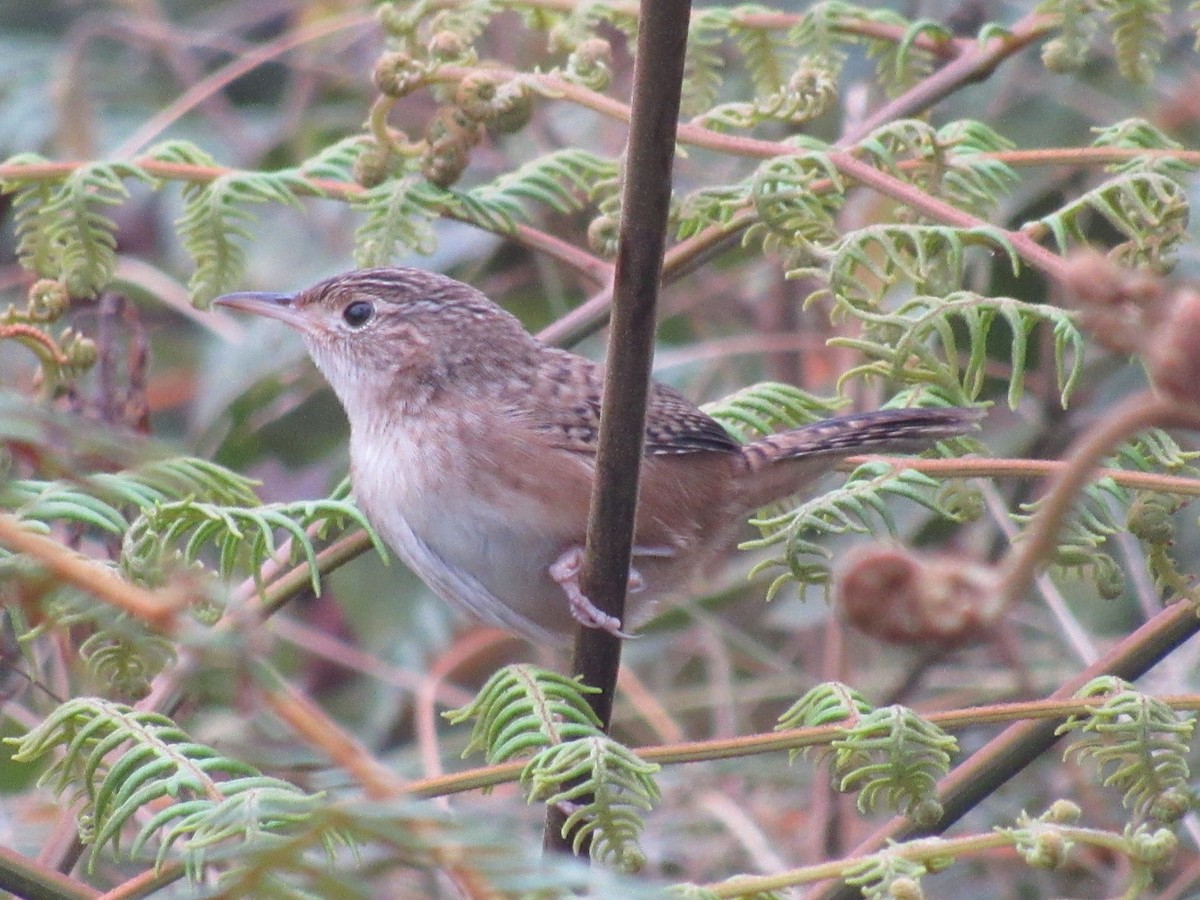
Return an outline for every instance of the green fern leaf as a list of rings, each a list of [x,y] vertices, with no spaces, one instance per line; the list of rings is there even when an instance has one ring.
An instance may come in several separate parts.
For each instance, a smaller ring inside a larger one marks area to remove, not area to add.
[[[467,219],[493,231],[510,232],[515,222],[528,218],[520,201],[535,201],[565,215],[583,207],[582,198],[590,198],[598,188],[615,180],[619,171],[616,162],[579,149],[567,148],[549,153],[497,178],[494,182],[474,188],[464,194],[450,192],[461,201],[463,213]]]
[[[869,40],[868,45],[868,56],[876,60],[876,71],[878,79],[890,96],[895,96],[932,73],[936,61],[933,54],[918,44],[918,39],[924,35],[939,41],[949,41],[954,36],[943,25],[931,20],[922,20],[911,23],[889,10],[879,10],[872,15],[872,21],[904,29],[905,33],[900,41],[886,40]]]
[[[91,866],[101,848],[109,845],[118,853],[121,831],[145,808],[165,804],[141,824],[132,848],[135,854],[156,835],[161,841],[157,863],[160,867],[171,845],[182,839],[188,873],[199,880],[205,854],[215,849],[215,843],[240,844],[251,835],[299,827],[321,802],[321,795],[308,796],[282,780],[265,777],[249,766],[193,741],[167,717],[98,698],[77,698],[60,705],[43,723],[20,738],[7,740],[17,746],[13,759],[30,762],[59,751],[39,781],[59,794],[68,793],[72,802],[85,802],[84,814],[91,820]],[[231,816],[231,807],[238,807],[238,816]]]
[[[231,288],[241,276],[245,263],[245,250],[242,243],[250,238],[249,226],[255,219],[244,207],[248,204],[272,202],[299,207],[298,195],[312,192],[310,185],[294,172],[276,173],[231,173],[222,175],[205,185],[187,184],[182,191],[186,208],[176,224],[184,245],[197,266],[188,284],[194,305],[205,309],[213,298]]]
[[[837,682],[830,682],[818,685],[811,689],[778,718],[776,731],[836,725],[856,721],[872,712],[873,708],[863,695],[847,685]],[[823,759],[833,751],[827,746],[810,747],[790,750],[788,762],[793,764],[798,755],[807,756],[813,750]]]
[[[436,213],[419,201],[421,186],[428,183],[416,176],[409,177],[388,181],[363,193],[352,201],[352,205],[366,212],[366,219],[355,234],[355,261],[361,267],[385,265],[410,252],[431,254],[437,244],[431,223]]]
[[[309,567],[313,592],[320,593],[320,578],[315,549],[307,530],[314,529],[319,537],[327,528],[357,526],[368,532],[381,556],[387,557],[382,544],[362,513],[351,502],[327,499],[243,507],[186,500],[156,504],[142,512],[129,527],[125,542],[127,546],[137,547],[144,536],[166,547],[181,544],[180,552],[185,563],[197,561],[212,547],[217,551],[217,569],[224,578],[246,569],[256,576],[263,564],[278,551],[276,533],[282,533],[291,539],[290,559],[304,559]]]
[[[859,791],[857,806],[864,814],[883,806],[892,811],[910,815],[921,809],[921,816],[938,817],[941,811],[935,795],[937,779],[948,772],[951,755],[958,752],[957,740],[904,706],[892,706],[867,713],[831,743],[834,774],[839,777],[838,788],[842,792]]]
[[[1170,4],[1165,0],[1100,0],[1100,4],[1107,9],[1109,22],[1113,29],[1112,37],[1119,70],[1123,76],[1139,83],[1148,83],[1152,81],[1165,39],[1164,19],[1170,11]]]
[[[57,277],[59,270],[59,247],[54,235],[55,219],[47,212],[55,189],[54,182],[46,179],[23,180],[17,175],[0,181],[0,191],[13,194],[14,221],[17,240],[16,253],[23,267],[43,277]],[[37,154],[25,153],[8,158],[4,164],[6,168],[44,164],[46,160]]]
[[[1127,239],[1115,249],[1118,259],[1125,265],[1143,264],[1162,269],[1168,265],[1170,254],[1186,236],[1189,208],[1186,192],[1174,178],[1158,172],[1138,170],[1127,172],[1100,185],[1051,214],[1025,226],[1025,230],[1049,229],[1061,251],[1065,252],[1072,241],[1087,242],[1085,230],[1088,212],[1098,214]]]
[[[1044,0],[1036,9],[1041,14],[1054,17],[1057,25],[1057,35],[1042,45],[1042,63],[1053,72],[1070,72],[1081,68],[1087,60],[1099,24],[1096,15],[1097,0]]]
[[[1092,146],[1135,150],[1139,149],[1154,150],[1182,150],[1183,146],[1169,137],[1151,123],[1139,118],[1129,118],[1107,127],[1093,129],[1096,135]],[[1187,179],[1196,171],[1197,166],[1184,160],[1156,154],[1149,154],[1107,166],[1108,172],[1121,173],[1145,170],[1165,175],[1177,181],[1185,188]]]
[[[761,99],[777,94],[783,89],[787,79],[789,68],[781,58],[782,47],[773,28],[749,25],[744,17],[771,12],[768,8],[753,4],[742,4],[736,8],[729,24],[729,33],[742,55],[757,95]]]
[[[910,284],[917,292],[936,296],[947,294],[957,289],[963,279],[968,251],[974,247],[988,253],[1004,253],[1015,275],[1019,268],[1019,257],[1002,230],[989,226],[961,229],[938,225],[881,224],[850,232],[838,241],[827,264],[829,288],[814,293],[808,300],[830,293],[840,307],[871,310],[889,290],[903,283]],[[822,276],[822,268],[808,265],[789,272],[789,277]]]
[[[1082,372],[1085,344],[1072,312],[1051,306],[1002,297],[985,297],[966,291],[956,291],[944,297],[917,296],[890,312],[875,312],[855,307],[850,311],[867,325],[862,338],[832,338],[831,345],[850,347],[866,355],[868,362],[847,371],[838,382],[839,392],[848,380],[863,374],[879,374],[891,379],[938,386],[952,394],[962,393],[967,399],[976,400],[984,389],[992,327],[1000,318],[1009,326],[1010,348],[1009,405],[1015,409],[1024,388],[1028,335],[1037,325],[1049,325],[1053,332],[1056,378],[1064,408]],[[960,347],[963,335],[953,326],[956,321],[966,328],[966,348]],[[959,369],[963,353],[968,353],[966,367]]]
[[[628,870],[638,870],[645,861],[637,844],[643,824],[641,814],[652,809],[661,796],[652,777],[661,767],[642,760],[632,751],[601,733],[544,748],[529,761],[522,772],[520,781],[531,801],[542,801],[569,811],[562,828],[562,836],[571,838],[576,854],[589,841],[592,858]]]
[[[511,665],[495,672],[470,704],[443,714],[454,725],[474,719],[472,734],[463,755],[483,749],[490,764],[504,762],[535,750],[600,733],[600,723],[584,695],[596,691],[573,679],[528,665]]]
[[[1063,757],[1092,758],[1105,776],[1104,784],[1122,789],[1124,803],[1140,817],[1159,816],[1165,810],[1171,812],[1170,821],[1177,819],[1188,806],[1179,807],[1178,798],[1189,792],[1188,744],[1195,726],[1195,717],[1182,718],[1163,701],[1137,691],[1131,684],[1113,676],[1106,676],[1094,680],[1080,690],[1075,697],[1104,700],[1086,713],[1073,715],[1056,730],[1056,734],[1077,734]]]
[[[73,296],[92,297],[107,285],[116,267],[116,224],[102,212],[103,208],[119,205],[130,196],[123,182],[127,177],[154,184],[153,179],[140,168],[130,163],[95,162],[79,166],[55,187],[38,219],[49,226],[48,239],[55,245],[54,272],[52,276],[64,284]]]
[[[763,514],[750,522],[762,533],[762,537],[741,543],[741,549],[765,549],[782,545],[782,554],[761,561],[751,571],[750,578],[773,568],[783,568],[784,572],[776,577],[767,590],[767,599],[771,600],[781,588],[792,581],[802,584],[824,584],[828,582],[828,550],[814,541],[813,537],[872,533],[880,522],[890,533],[896,530],[886,501],[890,497],[906,499],[942,517],[953,519],[952,511],[939,505],[937,491],[938,481],[913,470],[896,471],[885,462],[871,462],[856,469],[842,486],[793,507],[783,503],[781,512]]]
[[[371,145],[370,139],[362,135],[354,135],[323,148],[314,156],[302,162],[296,171],[305,179],[323,179],[350,184],[354,183],[354,167],[357,160],[364,150]]]
[[[723,37],[733,25],[733,14],[728,10],[718,6],[697,11],[690,20],[682,86],[681,115],[688,117],[697,115],[710,109],[715,103],[723,81],[724,59],[719,51]]]

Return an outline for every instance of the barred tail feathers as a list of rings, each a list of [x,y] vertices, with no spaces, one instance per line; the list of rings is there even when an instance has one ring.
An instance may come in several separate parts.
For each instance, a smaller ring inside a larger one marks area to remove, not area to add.
[[[833,418],[789,431],[764,437],[743,447],[742,454],[748,471],[745,477],[745,499],[750,509],[757,508],[791,494],[829,469],[828,461],[863,453],[918,451],[939,440],[960,435],[972,429],[983,414],[983,410],[964,408],[905,408],[882,410]]]

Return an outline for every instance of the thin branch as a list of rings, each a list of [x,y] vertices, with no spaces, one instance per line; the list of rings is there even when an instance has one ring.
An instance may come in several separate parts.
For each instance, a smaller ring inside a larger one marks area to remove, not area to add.
[[[634,73],[633,112],[627,146],[620,230],[613,288],[613,317],[603,395],[596,468],[580,582],[582,591],[602,612],[624,622],[648,391],[655,338],[656,312],[671,197],[671,181],[691,0],[643,0]],[[600,629],[580,629],[575,645],[574,672],[600,692],[587,697],[607,730],[620,662],[620,638]],[[548,810],[543,846],[563,853],[571,850],[571,837],[563,834],[566,812],[554,806]]]
[[[109,569],[75,552],[52,538],[37,534],[25,528],[17,518],[8,514],[0,514],[0,544],[15,552],[28,556],[41,565],[58,580],[70,584],[139,620],[155,631],[172,634],[179,623],[179,615],[187,605],[180,593],[153,593],[121,578]]]

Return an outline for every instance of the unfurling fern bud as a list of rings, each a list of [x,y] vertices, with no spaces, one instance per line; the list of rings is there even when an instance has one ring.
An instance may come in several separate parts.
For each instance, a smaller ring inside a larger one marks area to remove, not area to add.
[[[923,900],[924,894],[919,881],[909,877],[900,877],[891,882],[888,888],[888,896],[897,900]]]
[[[614,257],[616,253],[619,230],[619,221],[613,216],[601,215],[592,220],[588,228],[587,235],[589,248],[598,255],[610,259]]]
[[[122,575],[128,580],[141,586],[153,589],[163,586],[167,580],[164,563],[166,549],[161,537],[149,523],[149,518],[143,517],[131,528],[127,530],[122,541],[119,566]]]
[[[36,281],[28,290],[27,314],[32,321],[43,322],[54,322],[69,310],[71,301],[69,293],[65,285],[56,280],[43,278]]]
[[[981,490],[963,480],[951,480],[944,483],[938,491],[935,502],[938,508],[955,521],[962,523],[976,521],[981,518],[987,508]]]
[[[519,130],[527,124],[532,114],[532,101],[529,90],[525,84],[500,73],[477,71],[464,78],[459,84],[455,97],[455,103],[467,118],[487,125],[500,132],[510,133]]]
[[[372,188],[384,182],[389,177],[391,166],[391,155],[388,149],[373,141],[366,145],[360,154],[355,158],[352,169],[352,177],[355,182],[365,188]]]
[[[1141,493],[1134,500],[1127,512],[1127,527],[1132,534],[1140,539],[1152,544],[1164,545],[1173,542],[1175,530],[1172,517],[1178,506],[1173,499],[1159,493]]]
[[[1082,814],[1081,808],[1074,802],[1064,799],[1059,799],[1052,804],[1044,817],[1046,821],[1056,824],[1070,825],[1078,822]]]
[[[1060,867],[1065,860],[1072,844],[1059,830],[1038,828],[1032,842],[1017,848],[1027,863],[1033,868],[1052,869]]]
[[[1089,557],[1088,562],[1091,567],[1091,576],[1100,597],[1106,600],[1116,600],[1124,595],[1126,588],[1126,579],[1124,573],[1120,567],[1110,555],[1103,553],[1095,553]]]
[[[806,121],[824,113],[837,98],[838,88],[836,75],[827,67],[805,61],[794,72],[787,81],[786,93],[801,100],[795,105],[795,111],[789,119],[794,122]]]
[[[372,73],[372,80],[379,92],[389,97],[398,98],[409,94],[423,83],[424,74],[421,68],[409,54],[397,51],[386,53],[377,60]]]
[[[440,63],[449,63],[461,60],[469,54],[470,46],[461,35],[449,30],[441,30],[434,34],[430,40],[427,47],[430,57]]]
[[[444,188],[456,183],[469,164],[470,150],[480,141],[481,129],[477,121],[472,120],[456,107],[445,107],[440,109],[427,128],[425,137],[428,146],[421,160],[421,173],[431,182]]]
[[[95,364],[98,354],[95,342],[88,338],[83,336],[72,330],[66,330],[60,340],[60,348],[67,362],[67,367],[75,371],[83,371],[89,369]]]
[[[1153,832],[1141,828],[1127,836],[1128,849],[1131,857],[1134,861],[1150,866],[1155,866],[1166,862],[1175,852],[1178,846],[1178,840],[1173,832],[1165,828],[1160,828]]]
[[[1181,787],[1165,791],[1156,797],[1151,805],[1149,813],[1150,817],[1159,823],[1170,824],[1176,822],[1191,810],[1194,804],[1194,798],[1189,791]]]
[[[880,640],[901,644],[925,642],[953,643],[985,637],[1002,613],[998,588],[998,576],[994,569],[974,561],[948,556],[923,558],[898,548],[876,544],[849,553],[834,579],[834,598],[850,622],[862,631]]]
[[[604,91],[611,81],[612,48],[608,41],[595,37],[583,41],[577,46],[568,58],[566,66],[566,75],[570,80],[594,91]]]

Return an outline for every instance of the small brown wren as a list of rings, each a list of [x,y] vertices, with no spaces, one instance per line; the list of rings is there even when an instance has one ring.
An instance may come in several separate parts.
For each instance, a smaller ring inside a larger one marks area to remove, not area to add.
[[[297,293],[233,293],[215,301],[224,306],[277,319],[299,331],[312,358],[339,398],[351,425],[351,474],[356,500],[387,544],[440,596],[487,621],[541,642],[564,643],[578,623],[619,633],[623,624],[600,612],[580,591],[578,583],[594,471],[604,367],[584,357],[544,345],[508,313],[475,289],[441,275],[411,268],[392,267],[360,270],[333,277]],[[979,412],[965,408],[895,409],[835,418],[740,445],[720,424],[670,387],[651,383],[628,605],[631,626],[645,620],[655,601],[680,594],[708,556],[729,544],[741,524],[756,509],[803,489],[847,455],[918,448],[970,429]]]

